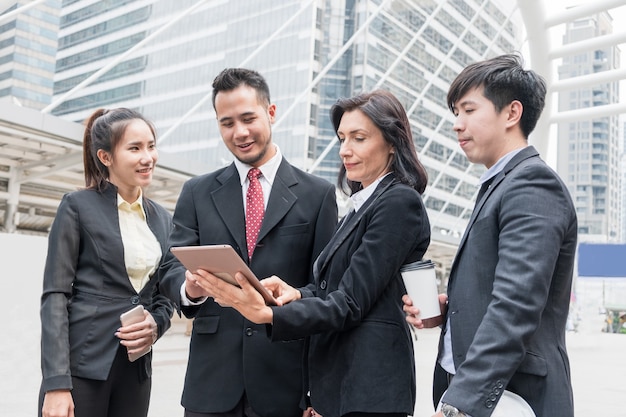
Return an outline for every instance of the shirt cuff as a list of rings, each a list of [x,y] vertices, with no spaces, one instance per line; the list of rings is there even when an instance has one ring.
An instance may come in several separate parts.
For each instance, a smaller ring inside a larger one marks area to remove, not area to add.
[[[183,306],[195,306],[200,305],[205,302],[208,297],[202,297],[198,299],[190,300],[186,293],[185,288],[185,284],[183,281],[183,283],[180,290],[181,304]]]

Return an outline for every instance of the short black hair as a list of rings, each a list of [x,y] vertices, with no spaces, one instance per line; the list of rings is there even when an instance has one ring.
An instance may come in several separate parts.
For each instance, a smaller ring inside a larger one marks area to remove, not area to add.
[[[468,65],[455,79],[450,86],[447,97],[447,103],[450,110],[454,111],[455,103],[469,91],[476,88],[483,88],[483,95],[494,104],[497,112],[501,111],[505,106],[515,100],[521,102],[523,109],[520,126],[526,139],[534,129],[545,105],[545,98],[547,90],[545,80],[532,70],[524,70],[523,65],[523,60],[518,54],[506,54]]]
[[[224,91],[231,91],[242,85],[248,86],[256,90],[257,98],[261,104],[268,106],[271,103],[270,98],[270,93],[268,85],[265,79],[256,71],[243,68],[226,68],[220,72],[213,82],[212,102],[215,110],[215,102],[217,94]]]

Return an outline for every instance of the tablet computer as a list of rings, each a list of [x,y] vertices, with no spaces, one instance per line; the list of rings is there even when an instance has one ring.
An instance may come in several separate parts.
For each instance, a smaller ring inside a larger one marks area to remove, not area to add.
[[[236,272],[241,272],[248,280],[251,285],[261,294],[268,305],[276,305],[276,301],[272,295],[260,282],[244,261],[230,245],[201,245],[199,246],[171,247],[170,250],[189,271],[193,272],[199,269],[206,270],[221,279],[233,285],[239,286],[234,277]]]

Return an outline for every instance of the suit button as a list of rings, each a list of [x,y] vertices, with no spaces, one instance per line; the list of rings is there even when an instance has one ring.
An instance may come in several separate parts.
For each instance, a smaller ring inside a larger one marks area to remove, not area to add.
[[[136,295],[131,297],[131,302],[134,306],[135,305],[139,304],[140,300],[140,297]]]
[[[245,329],[245,333],[247,336],[251,336],[253,335],[253,331],[252,328],[249,327]]]
[[[485,406],[489,409],[493,408],[494,407],[494,403],[488,400],[486,401],[485,402]]]
[[[326,280],[322,280],[320,283],[320,287],[323,291],[325,289],[327,285]]]

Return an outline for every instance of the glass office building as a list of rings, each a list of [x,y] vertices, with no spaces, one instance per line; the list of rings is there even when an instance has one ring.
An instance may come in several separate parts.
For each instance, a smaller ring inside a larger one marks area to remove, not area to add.
[[[519,51],[522,37],[519,21],[511,4],[489,1],[458,0],[444,2],[427,0],[421,1],[397,0],[389,2],[369,1],[347,1],[341,6],[334,2],[325,2],[323,21],[327,22],[322,62],[325,66],[329,56],[334,58],[345,44],[351,45],[320,83],[320,97],[317,121],[318,135],[310,139],[317,159],[334,137],[327,115],[328,109],[338,95],[348,95],[377,88],[382,88],[393,92],[403,104],[411,122],[416,146],[429,175],[429,186],[423,196],[435,231],[442,231],[434,239],[449,237],[455,240],[460,236],[471,213],[479,176],[484,168],[469,163],[460,148],[452,128],[453,118],[446,104],[447,89],[452,80],[467,64],[503,53]],[[320,163],[314,172],[333,180],[339,165],[337,144]],[[333,16],[341,16],[333,26]]]
[[[114,67],[59,104],[52,112],[70,120],[81,121],[95,108],[101,106],[125,106],[138,109],[154,121],[161,137],[159,145],[162,152],[175,154],[185,165],[201,166],[201,171],[209,171],[229,162],[232,158],[220,139],[210,98],[212,80],[225,67],[244,66],[258,70],[266,77],[280,118],[301,92],[305,91],[313,75],[315,38],[318,9],[311,2],[301,11],[302,1],[209,1],[171,0],[144,1],[114,0],[97,1],[87,0],[73,1],[65,0],[63,4],[54,97],[59,98],[112,61],[126,54]],[[274,131],[275,140],[294,164],[304,167],[310,123],[309,116],[312,96],[307,95],[280,123]],[[282,23],[294,17],[293,22],[277,32]],[[195,105],[197,110],[185,117]]]
[[[600,117],[586,117],[558,125],[559,151],[558,170],[568,187],[577,210],[580,240],[584,241],[621,242],[621,231],[619,115]],[[566,79],[583,75],[594,74],[619,68],[619,50],[617,46],[610,46],[584,51],[564,57],[563,62],[559,69],[559,79]],[[606,105],[619,102],[619,83],[603,81],[574,87],[559,94],[559,111],[565,111]],[[582,18],[567,24],[563,45],[612,33],[614,21],[606,11],[587,18]]]
[[[40,109],[49,104],[53,90],[53,77],[55,70],[57,46],[57,37],[61,0],[47,0],[36,8],[32,8],[21,13],[12,14],[21,6],[29,2],[24,1],[12,3],[9,8],[0,9],[0,14],[8,16],[0,21],[0,97],[11,96],[21,105],[31,108]]]
[[[80,122],[95,108],[102,106],[126,106],[136,108],[155,121],[160,135],[160,151],[203,173],[231,162],[232,158],[220,139],[210,98],[212,80],[224,67],[243,66],[259,70],[267,79],[279,113],[273,138],[289,161],[334,183],[339,166],[338,149],[327,113],[336,99],[376,88],[389,89],[402,101],[410,117],[418,151],[430,175],[430,184],[424,197],[434,225],[458,239],[470,215],[482,167],[470,165],[459,148],[452,127],[453,119],[444,100],[448,85],[463,67],[472,62],[506,52],[520,51],[523,34],[520,18],[512,2],[475,0],[278,0],[195,1],[191,0],[64,0],[61,11],[61,26],[54,89],[56,102],[51,113]],[[95,74],[95,79],[68,95],[72,89]],[[102,75],[96,73],[115,59],[119,61]]]

